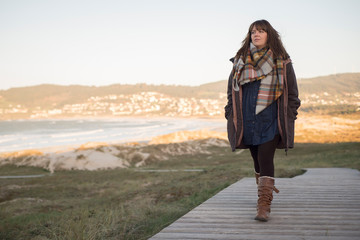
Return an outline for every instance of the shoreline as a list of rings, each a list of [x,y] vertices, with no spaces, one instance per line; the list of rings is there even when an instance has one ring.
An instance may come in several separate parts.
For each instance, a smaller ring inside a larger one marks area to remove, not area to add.
[[[157,116],[119,116],[121,117],[115,116],[93,116],[89,117],[85,116],[77,116],[75,117],[71,117],[49,118],[28,118],[6,119],[0,119],[0,122],[4,121],[57,121],[78,120],[106,120],[127,119],[142,119],[146,120],[161,119],[165,120],[170,119],[185,119],[204,120],[213,120],[217,121],[226,120],[224,116],[214,116],[216,117],[208,116],[197,116],[183,117],[179,116],[179,117]]]
[[[296,143],[326,143],[349,142],[360,142],[360,120],[357,113],[346,117],[339,115],[316,115],[300,112],[296,123],[295,131],[296,129],[295,140]],[[144,144],[148,144],[153,138],[157,138],[166,135],[178,132],[207,130],[217,132],[222,134],[226,134],[226,122],[225,118],[209,117],[206,118],[202,117],[155,117],[145,118],[137,116],[135,117],[130,117],[110,118],[106,117],[88,118],[54,119],[42,119],[42,121],[66,121],[70,120],[89,121],[116,121],[117,119],[122,120],[139,120],[150,121],[154,120],[165,121],[170,120],[174,121],[179,120],[187,120],[202,121],[218,123],[217,125],[208,127],[200,127],[195,130],[190,130],[186,129],[180,130],[175,129],[171,132],[163,134],[156,134],[144,137],[137,138],[135,137],[124,139],[104,141],[96,141],[96,139],[72,144],[57,145],[42,147],[30,147],[11,151],[0,151],[0,155],[28,151],[37,151],[45,153],[43,154],[50,153],[73,151],[82,146],[111,145]],[[32,119],[28,121],[40,121],[40,119]]]
[[[20,152],[31,151],[43,152],[44,154],[49,153],[64,152],[76,150],[78,148],[89,145],[113,145],[140,144],[149,143],[153,138],[157,138],[161,136],[178,132],[189,131],[195,131],[204,130],[222,132],[226,130],[226,120],[218,118],[186,118],[182,117],[178,118],[170,117],[153,117],[149,118],[135,117],[128,117],[114,118],[100,117],[98,118],[83,118],[61,119],[41,119],[19,120],[11,120],[16,124],[17,121],[22,122],[37,122],[44,121],[48,122],[57,121],[81,121],[87,122],[97,121],[101,122],[121,121],[132,121],[130,120],[145,122],[151,121],[168,122],[185,121],[185,127],[182,129],[172,129],[170,128],[168,133],[154,132],[149,132],[144,135],[146,136],[136,136],[136,131],[132,136],[121,139],[101,139],[97,140],[96,138],[87,140],[80,140],[73,143],[56,144],[49,146],[38,147],[34,146],[28,146],[23,148],[11,150],[6,150],[6,146],[0,148],[0,155],[2,155]],[[200,123],[191,125],[191,121],[199,121]],[[203,121],[211,126],[203,126],[201,123]],[[211,127],[212,123],[217,123],[212,126]]]

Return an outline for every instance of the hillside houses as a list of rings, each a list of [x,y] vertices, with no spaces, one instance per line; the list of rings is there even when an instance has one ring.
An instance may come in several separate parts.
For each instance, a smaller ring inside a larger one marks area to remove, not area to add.
[[[0,109],[0,113],[18,113],[16,112],[28,113],[29,117],[34,119],[39,118],[70,117],[87,117],[92,116],[97,117],[102,116],[106,117],[113,116],[153,116],[176,117],[192,117],[223,116],[223,108],[226,103],[226,94],[219,94],[219,99],[174,98],[157,92],[142,92],[140,93],[127,95],[121,94],[122,95],[94,96],[88,98],[86,102],[70,104],[66,104],[61,108],[57,107],[53,109],[42,109],[38,107],[35,110],[27,109],[22,106],[18,106],[10,108]]]
[[[224,117],[224,107],[227,101],[225,93],[219,93],[217,98],[197,98],[173,97],[157,92],[139,92],[141,93],[98,96],[91,96],[85,101],[81,103],[64,104],[63,106],[55,105],[53,108],[49,107],[45,109],[38,106],[32,109],[29,109],[21,105],[11,105],[0,107],[1,119],[32,118],[32,119],[49,118],[84,117],[120,117],[124,116],[175,117]],[[304,94],[300,96],[303,111],[308,107],[325,106],[343,106],[347,105],[355,106],[356,111],[360,111],[360,92],[344,95],[335,95],[324,92],[316,94]]]

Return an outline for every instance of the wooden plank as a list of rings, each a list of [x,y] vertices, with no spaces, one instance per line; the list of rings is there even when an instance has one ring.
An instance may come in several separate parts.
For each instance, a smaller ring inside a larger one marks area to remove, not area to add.
[[[339,236],[310,236],[304,235],[298,236],[282,234],[276,235],[256,234],[222,233],[216,233],[218,234],[210,233],[205,234],[203,233],[183,233],[179,234],[171,233],[161,233],[156,235],[156,239],[162,240],[167,239],[186,240],[195,239],[218,240],[237,240],[241,239],[254,240],[285,240],[309,240],[307,239],[316,240],[353,240],[359,238],[352,236],[342,236],[340,239]]]
[[[313,239],[317,240],[326,239],[360,239],[360,172],[353,169],[330,168],[322,169],[307,169],[306,174],[289,179],[276,179],[276,186],[282,191],[274,196],[270,220],[266,223],[253,220],[256,213],[257,190],[254,178],[245,178],[233,184],[191,211],[151,238],[152,240],[163,239],[270,239]]]

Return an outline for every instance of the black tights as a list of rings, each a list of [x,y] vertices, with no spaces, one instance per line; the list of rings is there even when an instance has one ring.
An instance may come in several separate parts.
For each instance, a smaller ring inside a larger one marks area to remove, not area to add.
[[[278,144],[280,136],[279,135],[275,135],[274,139],[268,142],[258,145],[254,145],[250,146],[250,150],[254,163],[255,172],[260,173],[260,176],[267,176],[274,177],[274,156],[277,144]]]

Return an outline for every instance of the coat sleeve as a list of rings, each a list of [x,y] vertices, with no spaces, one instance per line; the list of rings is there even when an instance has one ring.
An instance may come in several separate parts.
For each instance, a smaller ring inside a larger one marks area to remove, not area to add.
[[[229,118],[231,114],[233,105],[232,100],[232,76],[233,76],[232,72],[231,72],[229,77],[227,91],[227,103],[225,107],[225,118],[228,119],[229,119]]]
[[[225,117],[227,120],[230,116],[232,111],[232,104],[233,106],[232,99],[232,82],[233,70],[230,74],[228,81],[227,92],[227,104],[224,109],[225,109]]]
[[[299,98],[298,97],[298,87],[295,73],[291,62],[289,63],[288,63],[286,67],[287,73],[288,93],[288,114],[295,120],[297,117],[298,111],[297,111],[301,104],[301,102]]]

